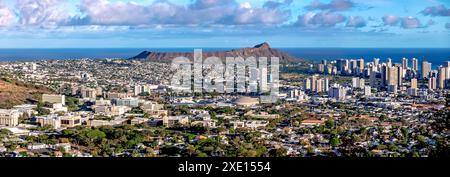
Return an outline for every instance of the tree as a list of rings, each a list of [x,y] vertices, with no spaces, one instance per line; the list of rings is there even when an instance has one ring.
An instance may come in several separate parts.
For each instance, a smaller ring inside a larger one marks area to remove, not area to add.
[[[335,121],[332,119],[330,119],[326,121],[325,124],[326,128],[330,129],[334,127],[335,125]]]
[[[66,105],[68,106],[68,110],[72,112],[75,111],[77,111],[79,108],[79,100],[77,98],[71,97],[66,97]]]
[[[339,146],[342,142],[341,141],[338,137],[334,136],[336,137],[332,137],[330,140],[330,145],[334,147],[335,147]]]
[[[203,153],[200,153],[196,156],[199,157],[208,157],[208,155],[207,154],[202,152]]]
[[[100,140],[106,137],[106,134],[103,132],[97,129],[93,129],[95,130],[88,130],[87,134],[86,132],[86,137],[89,138],[90,141],[92,142],[96,140]]]
[[[36,105],[38,106],[34,109],[38,112],[38,116],[41,116],[50,114],[50,110],[44,108],[44,103],[40,102]]]
[[[285,148],[281,147],[280,148],[272,149],[269,151],[270,156],[275,157],[282,157],[286,156],[287,152],[287,150]]]

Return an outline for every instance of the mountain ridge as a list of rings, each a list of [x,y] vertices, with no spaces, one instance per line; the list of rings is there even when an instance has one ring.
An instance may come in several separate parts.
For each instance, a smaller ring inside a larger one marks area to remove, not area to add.
[[[213,56],[221,58],[223,61],[227,57],[241,57],[245,58],[252,57],[266,57],[270,60],[270,57],[279,57],[280,62],[290,62],[303,61],[303,60],[292,56],[276,49],[271,48],[267,42],[264,42],[253,47],[247,48],[234,49],[226,51],[215,51],[203,52],[203,59]],[[162,62],[169,61],[177,57],[184,57],[188,58],[192,60],[193,58],[193,52],[161,52],[144,51],[129,59],[139,60],[143,60],[147,59],[150,61],[158,61]]]

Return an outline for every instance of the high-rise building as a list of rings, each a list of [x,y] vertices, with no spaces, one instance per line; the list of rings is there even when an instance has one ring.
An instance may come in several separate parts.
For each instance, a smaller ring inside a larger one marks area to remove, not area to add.
[[[429,77],[430,75],[431,70],[432,66],[431,68],[431,63],[427,62],[428,61],[423,61],[422,64],[422,77],[423,79],[427,78],[431,78]]]
[[[416,88],[408,88],[407,90],[407,94],[410,96],[417,96],[418,94],[418,89]]]
[[[317,86],[316,88],[317,84],[316,86],[317,77],[315,76],[313,76],[309,79],[311,79],[311,89],[312,91],[316,91],[317,89],[316,90]]]
[[[413,78],[412,80],[411,78],[411,87],[409,88],[417,88],[417,79]]]
[[[408,59],[407,58],[403,58],[402,61],[402,67],[405,69],[409,68],[408,67]]]
[[[349,63],[348,60],[344,59],[339,59],[341,60],[338,60],[336,64],[337,68],[337,71],[342,73],[346,72],[349,67]]]
[[[375,71],[379,71],[379,60],[381,59],[377,58],[374,58],[373,61],[373,70]]]
[[[353,78],[352,79],[352,87],[355,88],[359,88],[363,89],[365,85],[365,80],[362,78],[355,77]]]
[[[412,70],[417,71],[419,70],[418,64],[418,60],[415,58],[413,58],[412,61]]]
[[[390,85],[398,85],[398,68],[396,67],[389,67],[388,70],[387,84]]]
[[[326,70],[327,75],[328,74],[332,74],[333,70],[333,65],[331,64],[327,64],[326,67],[327,65]]]
[[[319,92],[323,92],[324,90],[324,80],[322,79],[318,79],[316,82],[316,90],[314,91]]]
[[[398,87],[396,86],[398,85],[388,85],[387,90],[389,93],[397,94]]]
[[[339,100],[344,100],[346,97],[346,90],[345,88],[338,85],[335,85],[329,89],[328,94],[329,97]]]
[[[134,95],[137,96],[143,93],[150,93],[150,87],[147,85],[135,85],[134,88]]]
[[[386,64],[388,67],[392,67],[393,63],[392,64],[392,59],[391,58],[387,58],[386,63]]]
[[[307,90],[311,90],[311,81],[309,78],[305,80],[304,89]]]
[[[399,87],[401,87],[403,83],[403,68],[400,66],[398,66],[396,70],[397,70],[397,83]]]
[[[356,60],[350,60],[351,70],[353,70],[357,68],[358,66],[358,61]]]
[[[324,73],[325,71],[325,69],[324,64],[318,64],[318,72],[320,73]]]
[[[389,71],[388,73],[388,68],[387,66],[383,64],[381,67],[380,71],[381,75],[381,86],[384,87],[388,85],[388,77]]]
[[[428,80],[428,89],[431,90],[435,90],[436,88],[436,86],[437,82],[435,77],[430,77]]]
[[[375,71],[371,71],[370,74],[369,79],[370,77],[370,86],[373,87],[377,88],[378,86],[377,78],[376,75],[377,77],[377,72]]]
[[[365,60],[361,58],[361,59],[358,60],[358,66],[361,72],[362,71],[363,71],[365,67],[364,61]]]
[[[446,77],[445,75],[446,80],[449,80],[450,78],[450,66],[447,66],[446,69],[446,75],[445,73]]]
[[[356,77],[353,77],[352,80],[352,87],[355,88],[359,88],[360,84],[359,81],[360,83],[360,78]]]
[[[371,96],[372,92],[371,94],[371,87],[369,86],[365,86],[364,89],[364,95],[367,96]]]
[[[440,67],[439,70],[438,74],[438,78],[439,78],[437,86],[439,89],[443,89],[445,88],[446,72],[447,68],[445,67]]]

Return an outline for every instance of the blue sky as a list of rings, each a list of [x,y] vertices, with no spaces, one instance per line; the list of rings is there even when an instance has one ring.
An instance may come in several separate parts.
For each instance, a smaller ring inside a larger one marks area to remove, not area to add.
[[[0,0],[0,48],[156,48],[179,47],[242,47],[251,46],[266,41],[275,47],[347,47],[406,48],[414,47],[423,48],[450,48],[450,1],[445,0],[280,0],[120,0]]]

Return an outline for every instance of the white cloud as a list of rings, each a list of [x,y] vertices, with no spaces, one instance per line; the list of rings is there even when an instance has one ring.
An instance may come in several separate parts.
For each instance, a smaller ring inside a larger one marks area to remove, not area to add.
[[[69,14],[65,10],[63,6],[66,0],[18,0],[16,3],[16,7],[19,13],[19,24],[24,25],[38,25],[44,27],[57,26],[63,23],[69,18]]]
[[[305,14],[298,16],[297,22],[295,24],[296,26],[307,27],[333,27],[338,24],[344,22],[346,18],[342,15],[340,14],[336,14],[329,12],[321,12],[319,13],[309,12]]]
[[[382,17],[382,18],[384,25],[389,26],[393,26],[397,25],[400,21],[400,17],[393,15],[386,15]]]
[[[419,28],[422,27],[422,26],[418,18],[413,17],[409,16],[409,17],[402,18],[401,25],[402,28],[409,29]]]
[[[0,27],[2,27],[9,26],[13,24],[16,18],[16,16],[12,10],[3,4],[1,0],[0,1]]]
[[[349,0],[333,0],[329,3],[322,3],[318,0],[314,0],[311,4],[305,7],[306,9],[311,10],[321,10],[340,11],[344,11],[352,9],[355,5],[356,4]]]
[[[150,5],[146,5],[134,3],[114,2],[107,0],[83,0],[80,6],[80,10],[86,16],[79,16],[73,19],[70,24],[75,25],[127,25],[131,26],[140,25],[213,25],[220,24],[224,25],[233,24],[278,24],[287,21],[290,15],[290,11],[281,9],[277,7],[269,8],[271,7],[253,8],[248,2],[239,4],[234,0],[197,0],[191,4],[184,6],[171,3],[167,1],[156,1]]]
[[[366,26],[366,22],[363,17],[359,16],[350,16],[347,22],[346,26],[349,27],[353,27],[358,28]]]

